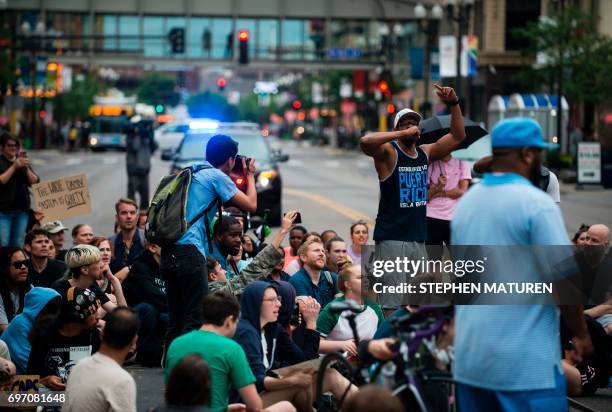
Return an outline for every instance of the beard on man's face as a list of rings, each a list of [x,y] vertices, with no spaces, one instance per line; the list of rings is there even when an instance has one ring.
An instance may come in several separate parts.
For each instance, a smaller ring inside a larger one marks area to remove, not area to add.
[[[529,172],[529,179],[536,187],[540,187],[540,180],[542,179],[541,172],[541,161],[539,158],[538,160],[534,160],[532,164],[531,165]]]
[[[409,146],[410,146],[416,143],[417,139],[418,139],[417,136],[404,136],[400,138],[400,140],[404,145]]]

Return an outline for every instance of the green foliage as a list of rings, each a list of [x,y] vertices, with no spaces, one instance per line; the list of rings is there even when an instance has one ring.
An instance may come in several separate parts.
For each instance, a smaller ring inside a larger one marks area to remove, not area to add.
[[[262,123],[268,122],[271,114],[279,110],[275,103],[273,95],[270,99],[270,106],[264,106],[260,105],[260,100],[258,95],[254,93],[251,93],[241,98],[238,107],[241,120]]]
[[[145,76],[137,92],[139,101],[151,105],[162,104],[172,106],[176,106],[180,100],[180,95],[176,90],[176,80],[172,77],[158,73],[150,73]]]
[[[63,93],[57,95],[54,100],[55,112],[55,116],[59,121],[72,120],[78,118],[83,119],[88,116],[90,107],[94,102],[94,96],[100,91],[99,84],[93,76],[87,76],[81,80],[75,80],[70,91]]]
[[[527,90],[536,91],[546,84],[551,89],[558,81],[563,65],[563,94],[571,101],[578,101],[596,104],[609,99],[612,92],[612,83],[608,79],[610,70],[612,70],[612,39],[598,33],[596,17],[574,8],[568,8],[561,12],[555,12],[548,18],[529,24],[526,28],[514,30],[513,34],[528,40],[529,46],[522,52],[526,64],[519,77]],[[544,59],[545,63],[532,65],[528,64],[539,53]]]
[[[236,121],[240,119],[240,114],[238,108],[228,104],[227,99],[222,95],[207,91],[203,93],[191,96],[186,103],[190,116],[194,118],[208,118],[223,121]]]

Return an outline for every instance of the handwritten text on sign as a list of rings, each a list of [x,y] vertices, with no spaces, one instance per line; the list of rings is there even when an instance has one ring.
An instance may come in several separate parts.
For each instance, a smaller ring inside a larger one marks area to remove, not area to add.
[[[66,177],[54,180],[43,181],[32,186],[35,201],[36,209],[44,214],[44,221],[61,220],[69,217],[91,213],[91,201],[86,174]]]

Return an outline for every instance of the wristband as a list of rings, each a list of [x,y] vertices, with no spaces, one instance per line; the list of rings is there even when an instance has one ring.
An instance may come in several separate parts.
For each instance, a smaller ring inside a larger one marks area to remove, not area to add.
[[[447,105],[450,106],[455,106],[459,104],[460,103],[460,99],[458,97],[457,100],[453,102],[447,102]]]

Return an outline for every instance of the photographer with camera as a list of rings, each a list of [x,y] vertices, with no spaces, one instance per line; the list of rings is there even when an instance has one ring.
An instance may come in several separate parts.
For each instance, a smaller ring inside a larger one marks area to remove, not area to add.
[[[143,119],[137,115],[125,126],[126,136],[126,164],[128,180],[127,198],[135,200],[135,194],[138,192],[140,199],[139,205],[141,210],[147,210],[149,203],[149,175],[151,167],[151,156],[156,150],[158,146],[154,139],[153,126],[153,121],[149,119]]]
[[[202,308],[200,303],[203,297],[208,291],[208,285],[206,269],[206,258],[209,253],[209,228],[205,228],[205,221],[211,221],[218,208],[209,206],[220,202],[229,203],[245,211],[255,212],[257,205],[257,195],[255,185],[255,160],[251,159],[247,168],[246,159],[242,160],[244,177],[247,182],[246,194],[239,190],[229,176],[230,172],[234,169],[238,152],[238,143],[227,135],[215,135],[207,142],[205,155],[206,163],[194,172],[187,194],[186,211],[186,219],[190,222],[204,211],[204,215],[194,222],[176,242],[162,247],[161,262],[161,273],[165,281],[168,301],[169,315],[168,334],[166,344],[167,349],[173,339],[180,335],[200,327],[202,323]]]

